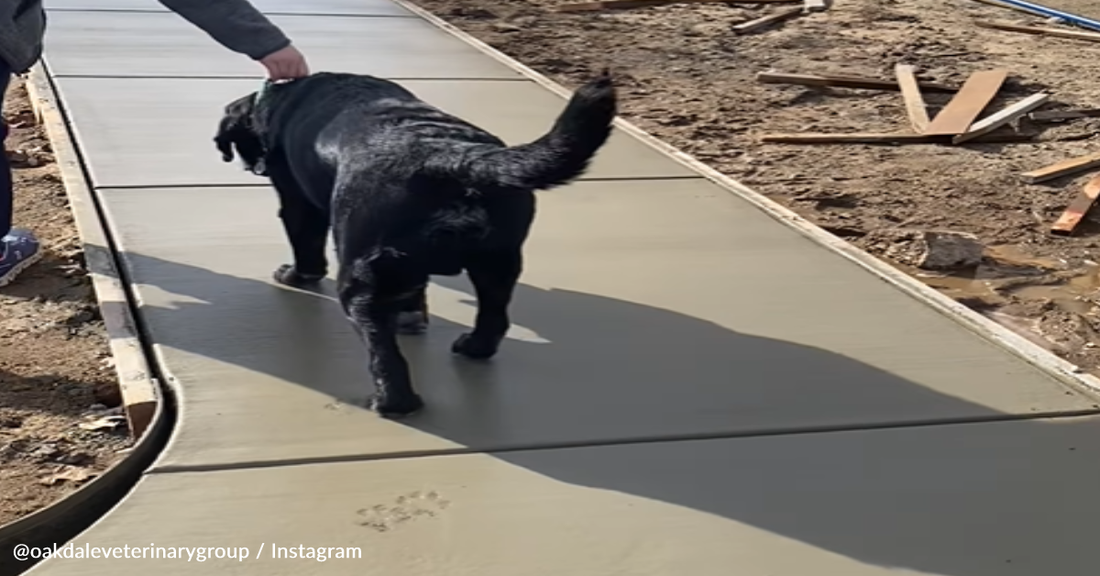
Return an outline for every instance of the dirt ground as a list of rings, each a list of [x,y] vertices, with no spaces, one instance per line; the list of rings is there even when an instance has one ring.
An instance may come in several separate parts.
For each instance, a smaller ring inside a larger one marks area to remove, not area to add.
[[[35,229],[46,247],[46,256],[11,285],[0,289],[0,526],[52,503],[111,466],[130,444],[120,408],[120,396],[93,291],[82,264],[82,252],[66,198],[44,131],[37,124],[24,88],[19,85],[10,90],[4,105],[5,117],[12,129],[6,148],[14,166],[16,214],[15,225]]]
[[[909,132],[903,101],[897,92],[761,84],[754,77],[763,71],[893,78],[896,63],[915,65],[924,80],[960,85],[971,72],[1000,68],[1009,71],[1009,80],[986,113],[1040,91],[1050,91],[1053,100],[1041,109],[1100,108],[1100,64],[1096,44],[977,28],[974,19],[1048,26],[1042,18],[966,0],[836,0],[831,11],[802,17],[747,35],[734,34],[731,25],[784,9],[788,5],[696,4],[568,14],[549,9],[575,0],[417,0],[419,5],[571,89],[606,65],[618,75],[623,116],[642,128],[799,213],[833,233],[894,264],[958,300],[1023,333],[1090,372],[1100,372],[1100,218],[1086,219],[1072,238],[1051,236],[1049,228],[1094,172],[1034,185],[1024,184],[1017,174],[1099,150],[1100,118],[1051,125],[1022,120],[1014,129],[1035,137],[1030,143],[946,145],[797,145],[760,143],[761,134],[812,132]],[[896,238],[896,230],[946,230],[975,234],[986,247],[981,265],[945,274],[910,268]],[[1098,11],[1091,0],[1051,0],[1050,5],[1082,14]],[[932,116],[946,103],[950,95],[924,94]]]

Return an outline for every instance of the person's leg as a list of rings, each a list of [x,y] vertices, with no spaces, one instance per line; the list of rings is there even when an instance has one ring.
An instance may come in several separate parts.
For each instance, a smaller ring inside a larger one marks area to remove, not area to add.
[[[41,248],[38,241],[30,231],[12,228],[13,202],[13,186],[11,168],[6,156],[6,149],[3,145],[8,133],[8,129],[2,117],[3,111],[3,98],[11,79],[11,71],[4,62],[0,60],[0,288],[11,283],[17,275],[41,257]]]
[[[11,168],[6,153],[6,147],[1,147],[5,154],[0,154],[0,238],[5,237],[12,227],[13,196]],[[4,144],[8,135],[8,127],[3,118],[3,97],[6,92],[10,82],[11,74],[6,64],[0,59],[0,147]]]

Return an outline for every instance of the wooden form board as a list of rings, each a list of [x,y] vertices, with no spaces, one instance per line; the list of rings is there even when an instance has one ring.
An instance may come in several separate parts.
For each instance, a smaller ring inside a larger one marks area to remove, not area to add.
[[[839,87],[880,90],[901,90],[897,80],[890,81],[868,78],[834,75],[821,75],[768,72],[757,73],[756,78],[758,82],[765,83]],[[950,86],[936,83],[920,82],[919,85],[923,91],[938,92],[956,92],[957,88]]]
[[[937,138],[921,134],[899,133],[842,133],[838,134],[822,133],[803,133],[799,134],[773,134],[761,136],[761,142],[772,143],[809,144],[848,143],[929,143],[938,139]]]
[[[945,144],[950,142],[950,136],[937,136],[909,133],[797,133],[795,134],[768,134],[761,136],[760,141],[766,143],[801,144]],[[1027,142],[1033,140],[1031,136],[1013,133],[1011,134],[985,134],[975,139],[975,142]]]
[[[1079,223],[1092,207],[1100,193],[1100,175],[1090,180],[1083,189],[1065,210],[1051,228],[1051,233],[1059,235],[1071,235]]]
[[[1100,152],[1085,156],[1068,159],[1042,168],[1022,173],[1021,175],[1026,182],[1035,184],[1098,167],[1100,167]]]
[[[916,76],[914,66],[898,64],[895,68],[895,72],[911,125],[916,133],[924,133],[930,123],[930,119],[927,110]]]
[[[971,75],[958,92],[931,122],[924,133],[930,135],[956,135],[966,133],[977,118],[996,96],[1007,77],[1007,70],[980,71]]]
[[[1046,103],[1050,99],[1050,95],[1045,93],[1038,93],[1005,108],[998,112],[971,125],[968,131],[953,138],[953,144],[959,144],[971,140],[997,129],[1014,121]]]
[[[746,34],[766,27],[779,22],[794,18],[804,13],[802,6],[793,8],[788,8],[776,13],[744,22],[731,27],[732,31],[738,34]]]
[[[728,2],[737,3],[737,0],[605,0],[599,1],[565,4],[557,6],[555,10],[559,12],[582,12],[639,8],[678,4],[699,4]],[[766,4],[797,3],[801,0],[750,0],[742,0],[741,3]]]
[[[1072,39],[1094,42],[1100,42],[1100,33],[1028,26],[994,22],[977,21],[973,23],[980,27],[1005,31]]]

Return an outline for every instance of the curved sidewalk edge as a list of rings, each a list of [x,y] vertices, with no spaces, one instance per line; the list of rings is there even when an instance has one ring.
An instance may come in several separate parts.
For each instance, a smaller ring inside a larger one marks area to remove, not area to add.
[[[910,296],[958,322],[977,334],[1052,375],[1064,383],[1100,391],[1100,378],[1085,373],[1079,368],[1025,337],[969,308],[842,239],[833,235],[794,212],[649,133],[620,117],[616,121],[617,126],[651,147],[660,151],[746,201],[762,211],[814,241],[832,250]],[[448,33],[453,35],[560,96],[568,98],[572,91],[408,0],[391,0]]]
[[[45,128],[54,153],[85,258],[85,266],[92,283],[107,335],[129,428],[135,442],[123,459],[95,479],[47,507],[13,522],[0,527],[0,551],[21,544],[39,547],[60,544],[76,536],[104,515],[128,493],[161,450],[171,429],[171,406],[154,373],[142,344],[129,293],[116,261],[110,238],[106,231],[63,111],[58,102],[47,70],[40,63],[29,75],[27,87],[36,115]],[[0,560],[0,575],[13,576],[30,569],[34,562],[14,563],[11,554],[4,553]]]

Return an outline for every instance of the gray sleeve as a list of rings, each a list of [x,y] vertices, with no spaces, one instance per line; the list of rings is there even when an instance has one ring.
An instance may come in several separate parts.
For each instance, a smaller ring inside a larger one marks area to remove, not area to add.
[[[165,6],[208,34],[215,40],[230,50],[244,54],[256,60],[261,59],[287,46],[291,43],[284,33],[246,0],[158,0]]]

